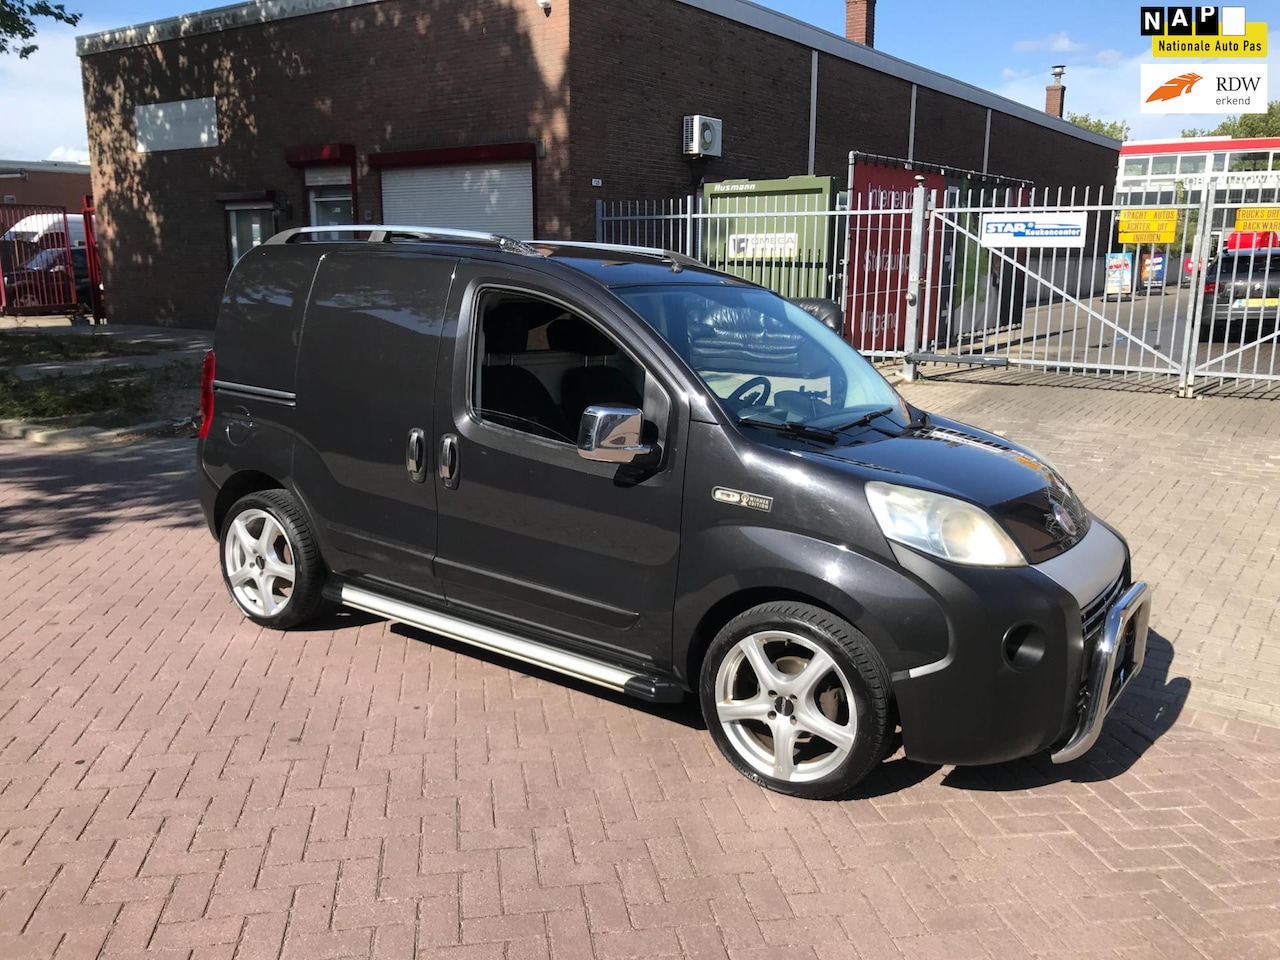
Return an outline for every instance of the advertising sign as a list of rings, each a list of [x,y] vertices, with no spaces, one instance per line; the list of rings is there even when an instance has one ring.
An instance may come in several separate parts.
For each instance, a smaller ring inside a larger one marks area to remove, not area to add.
[[[1086,212],[1043,212],[1035,213],[982,214],[981,241],[983,246],[991,248],[1084,248],[1088,217]]]
[[[1133,262],[1133,254],[1128,252],[1114,252],[1108,254],[1106,259],[1105,296],[1124,296],[1132,294]]]
[[[1164,285],[1166,259],[1164,252],[1142,253],[1141,264],[1141,280],[1145,288],[1160,287]]]
[[[867,163],[854,166],[854,188],[851,199],[851,232],[850,295],[846,310],[850,343],[863,350],[915,349],[905,344],[905,326],[913,194],[920,171]],[[922,293],[920,323],[923,343],[935,337],[940,297]],[[941,174],[923,173],[925,189],[932,192],[940,206],[947,182]],[[934,263],[941,263],[942,230],[935,231]],[[928,303],[928,316],[922,308]]]

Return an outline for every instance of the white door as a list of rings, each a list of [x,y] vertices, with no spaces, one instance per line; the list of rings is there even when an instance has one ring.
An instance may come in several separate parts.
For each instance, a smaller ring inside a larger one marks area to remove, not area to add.
[[[451,165],[386,169],[382,171],[382,210],[384,223],[396,225],[431,226],[474,230],[525,239],[533,238],[533,195],[532,164],[526,161],[512,163]]]

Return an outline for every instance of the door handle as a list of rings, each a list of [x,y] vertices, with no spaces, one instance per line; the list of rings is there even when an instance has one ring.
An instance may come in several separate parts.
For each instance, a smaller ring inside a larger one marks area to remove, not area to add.
[[[409,431],[406,449],[406,468],[412,480],[418,483],[424,482],[428,467],[426,460],[426,440],[424,431],[420,428],[414,428]]]
[[[439,470],[439,474],[444,484],[447,489],[455,489],[458,484],[459,452],[458,445],[458,439],[455,434],[449,433],[442,437]]]

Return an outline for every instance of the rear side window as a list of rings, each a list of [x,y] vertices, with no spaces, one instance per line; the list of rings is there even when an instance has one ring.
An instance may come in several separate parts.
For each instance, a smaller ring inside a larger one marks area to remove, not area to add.
[[[1254,255],[1242,253],[1220,259],[1219,270],[1222,275],[1227,276],[1251,274],[1259,276],[1269,274],[1280,276],[1280,254],[1268,252]]]

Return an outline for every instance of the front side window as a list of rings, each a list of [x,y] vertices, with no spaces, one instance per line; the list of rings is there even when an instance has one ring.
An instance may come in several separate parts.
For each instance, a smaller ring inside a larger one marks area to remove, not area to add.
[[[481,297],[474,332],[472,409],[480,420],[560,442],[576,444],[582,413],[592,404],[644,408],[645,372],[603,329],[558,303],[512,291],[490,291]]]
[[[882,376],[844,340],[811,315],[767,290],[745,286],[708,284],[635,287],[616,290],[621,298],[674,347],[730,416],[741,424],[784,429],[838,431],[888,417],[906,425],[910,417],[902,400]]]

